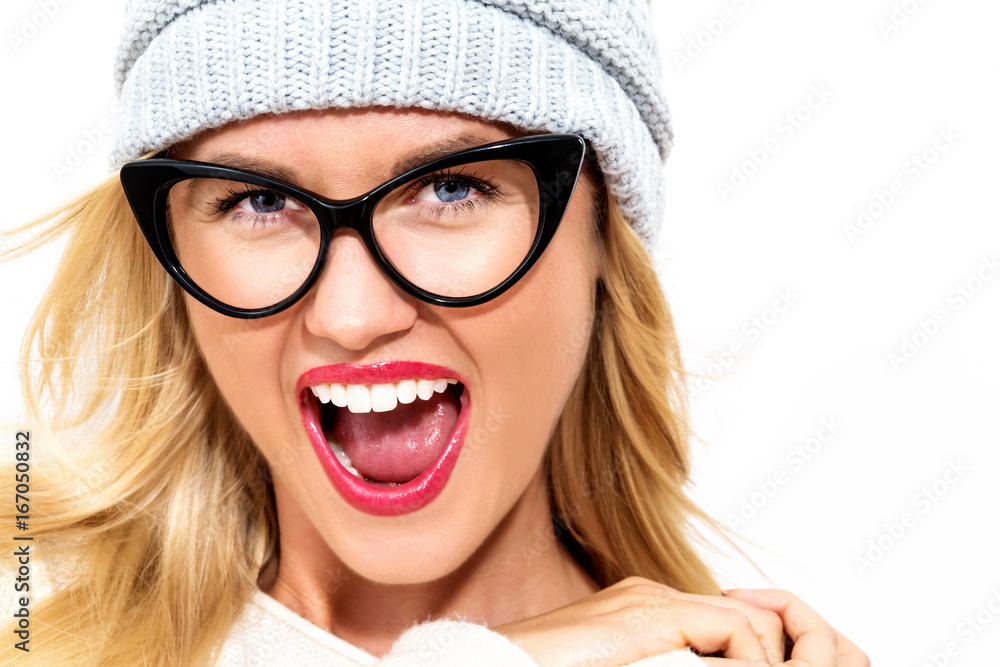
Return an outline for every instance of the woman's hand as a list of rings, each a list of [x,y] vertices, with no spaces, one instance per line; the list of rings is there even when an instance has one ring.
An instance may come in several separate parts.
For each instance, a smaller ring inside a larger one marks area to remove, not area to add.
[[[542,615],[498,626],[493,629],[518,643],[542,667],[570,667],[600,664],[610,667],[629,664],[643,658],[689,647],[705,654],[721,653],[726,659],[708,659],[709,664],[725,667],[778,664],[783,656],[784,638],[781,618],[773,611],[725,597],[686,594],[661,584],[639,577],[629,577],[581,600]]]
[[[834,630],[811,609],[791,594],[773,590],[737,590],[724,597],[687,594],[640,577],[630,577],[579,601],[539,616],[499,626],[493,629],[520,644],[542,667],[569,667],[599,664],[610,667],[630,664],[643,658],[689,647],[703,654],[721,654],[723,658],[706,658],[706,663],[714,667],[732,667],[758,665],[793,667],[870,667],[869,659],[852,643]],[[792,642],[790,661],[784,662],[786,633]]]
[[[780,664],[787,667],[871,667],[868,656],[849,640],[830,626],[812,609],[795,596],[785,591],[766,589],[736,589],[726,592],[726,598],[743,602],[758,608],[769,610],[780,616],[787,634],[793,643],[788,661]]]

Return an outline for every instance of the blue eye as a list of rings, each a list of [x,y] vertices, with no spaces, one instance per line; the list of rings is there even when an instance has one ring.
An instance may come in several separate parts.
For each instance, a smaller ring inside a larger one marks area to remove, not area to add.
[[[439,199],[443,202],[449,203],[462,200],[468,197],[471,189],[469,184],[454,180],[440,182],[434,186],[435,193]]]
[[[471,207],[481,206],[496,198],[497,187],[490,179],[471,173],[437,172],[418,179],[407,186],[408,192],[414,193],[409,203],[433,207],[440,213],[449,212],[454,213],[471,211]],[[466,164],[463,169],[469,168]]]
[[[261,214],[274,213],[280,211],[285,207],[286,199],[285,195],[272,191],[262,191],[250,195],[243,200],[240,204],[240,208],[252,210],[252,212]]]
[[[301,220],[303,215],[308,217],[307,208],[295,199],[277,190],[261,188],[252,188],[245,184],[221,181],[222,187],[229,183],[231,187],[225,187],[228,197],[217,196],[214,202],[208,200],[205,205],[212,215],[224,216],[232,222],[257,225],[266,220],[285,223]]]

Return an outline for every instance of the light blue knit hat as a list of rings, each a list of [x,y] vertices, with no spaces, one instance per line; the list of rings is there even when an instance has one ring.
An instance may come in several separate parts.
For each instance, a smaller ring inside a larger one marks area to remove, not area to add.
[[[114,166],[235,120],[292,110],[376,106],[415,107],[460,112],[534,131],[579,134],[591,142],[610,190],[634,228],[651,248],[661,223],[663,190],[662,167],[672,143],[669,113],[660,88],[660,62],[649,15],[648,0],[130,0],[115,76],[123,108],[111,160]]]

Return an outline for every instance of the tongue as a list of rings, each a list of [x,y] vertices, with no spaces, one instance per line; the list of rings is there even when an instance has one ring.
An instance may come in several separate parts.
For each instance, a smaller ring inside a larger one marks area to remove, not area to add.
[[[456,423],[460,408],[457,398],[450,389],[442,393],[436,393],[428,400],[416,399],[413,403],[397,405],[393,410],[386,412],[353,413],[344,408],[338,410],[332,431],[334,438],[342,445],[354,468],[362,475],[372,480],[387,482],[406,482],[418,476],[434,462],[446,446]]]

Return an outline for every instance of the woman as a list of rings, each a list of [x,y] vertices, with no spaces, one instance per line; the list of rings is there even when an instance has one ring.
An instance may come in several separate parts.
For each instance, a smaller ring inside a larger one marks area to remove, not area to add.
[[[644,2],[525,1],[133,0],[117,69],[124,112],[113,159],[122,169],[40,228],[38,240],[69,231],[66,255],[30,332],[42,370],[25,381],[29,403],[50,400],[57,423],[98,432],[91,451],[75,451],[63,478],[45,486],[34,477],[35,528],[57,588],[34,607],[31,658],[43,664],[369,664],[626,665],[655,655],[660,665],[704,664],[693,648],[711,665],[782,664],[789,637],[791,664],[863,666],[865,656],[794,597],[777,591],[733,591],[725,598],[690,544],[690,523],[705,518],[685,496],[687,435],[677,342],[648,252],[659,224],[660,168],[672,141]]]

